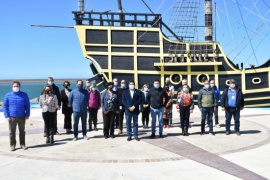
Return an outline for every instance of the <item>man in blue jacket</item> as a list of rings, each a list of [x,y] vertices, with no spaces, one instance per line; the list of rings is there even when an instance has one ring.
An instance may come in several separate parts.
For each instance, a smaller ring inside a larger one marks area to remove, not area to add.
[[[135,88],[135,83],[134,81],[130,81],[129,84],[129,89],[125,90],[122,95],[122,102],[125,108],[126,119],[127,133],[128,136],[127,141],[130,141],[131,139],[132,132],[131,125],[131,121],[133,118],[133,131],[135,140],[140,141],[140,140],[138,137],[138,116],[140,112],[139,107],[139,106],[141,103],[141,91],[136,89]]]
[[[3,109],[4,107],[4,115],[7,120],[9,123],[9,127],[10,133],[9,138],[10,136],[10,145],[11,151],[15,151],[16,143],[16,128],[18,123],[19,132],[20,144],[20,145],[22,149],[27,150],[27,148],[25,144],[25,122],[28,118],[29,120],[30,112],[30,104],[28,96],[25,92],[20,91],[20,82],[15,80],[12,84],[12,89],[13,91],[8,93],[5,95]]]
[[[73,111],[74,127],[74,137],[73,141],[77,141],[78,139],[78,129],[79,119],[81,118],[82,127],[83,137],[85,140],[89,140],[89,139],[86,134],[87,134],[86,128],[87,116],[87,107],[89,99],[89,94],[87,90],[83,89],[83,82],[82,80],[78,80],[76,84],[77,88],[73,90],[72,90],[69,96],[69,106],[72,106]]]
[[[233,78],[232,80],[231,78],[229,87],[225,88],[222,95],[221,103],[222,111],[225,111],[226,121],[226,135],[228,135],[232,132],[230,132],[231,121],[232,115],[234,118],[234,122],[235,120],[234,126],[234,130],[236,135],[240,136],[240,110],[243,110],[244,108],[244,97],[242,91],[239,87],[236,86],[236,82]]]

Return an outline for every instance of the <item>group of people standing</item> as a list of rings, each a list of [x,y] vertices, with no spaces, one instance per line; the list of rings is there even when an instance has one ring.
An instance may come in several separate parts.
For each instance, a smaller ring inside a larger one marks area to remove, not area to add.
[[[46,143],[54,143],[54,135],[59,134],[57,130],[57,110],[60,110],[62,104],[62,112],[64,115],[64,127],[67,133],[72,133],[72,113],[73,115],[73,127],[74,141],[78,141],[78,128],[79,120],[81,119],[83,139],[88,140],[87,133],[87,112],[89,115],[88,122],[89,126],[89,130],[97,130],[97,114],[99,109],[102,108],[103,122],[103,133],[105,139],[115,137],[115,128],[119,129],[118,134],[123,134],[123,121],[125,113],[127,133],[127,141],[131,141],[133,136],[136,141],[140,141],[138,134],[138,118],[141,111],[142,122],[144,130],[149,128],[149,116],[151,113],[151,134],[150,138],[156,138],[156,120],[158,117],[159,131],[159,138],[163,138],[163,128],[169,128],[172,123],[172,114],[174,91],[174,86],[170,83],[170,79],[166,77],[163,89],[159,80],[154,80],[153,87],[149,89],[149,84],[144,84],[141,90],[135,88],[135,81],[130,81],[126,87],[126,81],[122,79],[120,88],[118,85],[118,79],[114,77],[113,82],[107,83],[107,88],[101,95],[95,84],[91,84],[87,79],[85,88],[81,79],[76,82],[76,89],[70,90],[70,81],[64,81],[63,86],[63,90],[59,91],[59,88],[55,85],[52,77],[49,77],[47,84],[43,89],[39,101],[44,123],[44,135],[46,138]],[[219,100],[226,117],[226,136],[231,133],[230,128],[232,115],[234,116],[235,124],[235,133],[240,136],[240,112],[244,107],[244,98],[241,89],[236,86],[236,80],[230,79],[228,87],[224,89],[222,96],[214,81],[204,80],[204,86],[199,90],[198,99],[198,107],[201,112],[201,135],[205,134],[205,123],[209,128],[209,133],[214,135],[212,118],[214,113],[216,126],[219,127],[218,116],[218,106]],[[4,112],[5,118],[9,121],[10,135],[10,143],[11,151],[15,151],[16,142],[15,135],[17,123],[19,127],[20,144],[22,148],[26,150],[25,141],[25,121],[30,117],[30,105],[28,95],[20,90],[20,82],[14,81],[12,84],[12,92],[6,94],[4,101]],[[182,84],[177,91],[177,98],[176,107],[180,113],[180,126],[182,130],[182,135],[189,136],[188,130],[190,126],[189,118],[194,108],[193,96],[192,91],[188,84],[186,79],[182,79]]]

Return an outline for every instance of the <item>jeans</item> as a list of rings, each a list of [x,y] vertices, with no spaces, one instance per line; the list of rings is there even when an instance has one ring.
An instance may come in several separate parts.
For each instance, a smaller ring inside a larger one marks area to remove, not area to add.
[[[128,137],[131,137],[132,135],[131,121],[133,118],[133,129],[134,137],[137,138],[138,138],[138,114],[132,113],[126,113],[126,121],[127,133]]]
[[[207,120],[209,124],[209,132],[213,132],[213,123],[212,119],[214,110],[214,107],[209,107],[211,108],[206,107],[202,107],[202,111],[201,115],[202,113],[201,126],[201,132],[205,132],[205,123],[206,117],[207,115]]]
[[[87,114],[87,112],[73,112],[73,116],[74,122],[73,126],[74,128],[74,137],[77,137],[78,135],[78,128],[79,120],[81,117],[82,128],[83,136],[85,136],[87,132],[86,131]]]
[[[235,124],[234,127],[235,132],[239,132],[240,124],[240,109],[230,107],[226,108],[226,131],[230,132],[231,119],[233,115],[235,123],[233,124]]]
[[[190,106],[180,106],[180,120],[181,128],[184,129],[184,128],[188,129],[189,127],[190,110]]]
[[[11,117],[9,123],[9,130],[10,146],[12,146],[12,145],[16,146],[16,129],[18,123],[19,133],[20,145],[25,145],[25,117]]]
[[[159,109],[155,109],[151,107],[150,108],[151,115],[152,121],[152,128],[151,126],[152,131],[152,135],[156,134],[155,133],[156,125],[156,117],[158,114],[159,128],[159,134],[162,135],[163,131],[163,121],[164,107],[163,107]]]

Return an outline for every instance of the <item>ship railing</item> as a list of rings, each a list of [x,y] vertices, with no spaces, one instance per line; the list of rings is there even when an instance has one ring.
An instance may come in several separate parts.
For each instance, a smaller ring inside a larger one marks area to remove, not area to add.
[[[139,27],[155,27],[162,28],[162,25],[161,14],[155,14],[135,13],[112,13],[108,11],[104,12],[86,12],[74,11],[72,12],[74,15],[74,19],[76,23],[76,25],[81,25],[102,26],[118,26]]]

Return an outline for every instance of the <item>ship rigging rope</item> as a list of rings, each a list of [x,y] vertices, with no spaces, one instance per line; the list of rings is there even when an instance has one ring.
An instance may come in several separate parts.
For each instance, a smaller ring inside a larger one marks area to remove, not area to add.
[[[154,22],[152,26],[151,26],[152,28],[155,24],[156,26],[156,24],[162,17],[163,16],[173,7],[176,2],[176,1],[162,14],[164,15],[162,15]],[[141,37],[145,35],[148,31],[147,29],[143,34],[138,37],[137,42],[139,41]],[[150,27],[148,28],[149,30],[150,28]]]
[[[230,24],[228,12],[225,0],[224,1],[224,5],[226,13],[226,15],[229,27],[231,35],[231,37],[234,45],[234,38],[232,32],[231,24]]]
[[[243,23],[243,24],[245,28],[246,33],[249,40],[250,45],[252,49],[255,59],[258,65],[259,65],[257,57],[254,50],[253,43],[252,45],[251,40],[246,27],[245,23],[243,19],[243,16],[241,11],[240,6],[238,2],[238,0],[236,0],[238,6],[239,12],[241,16]]]

